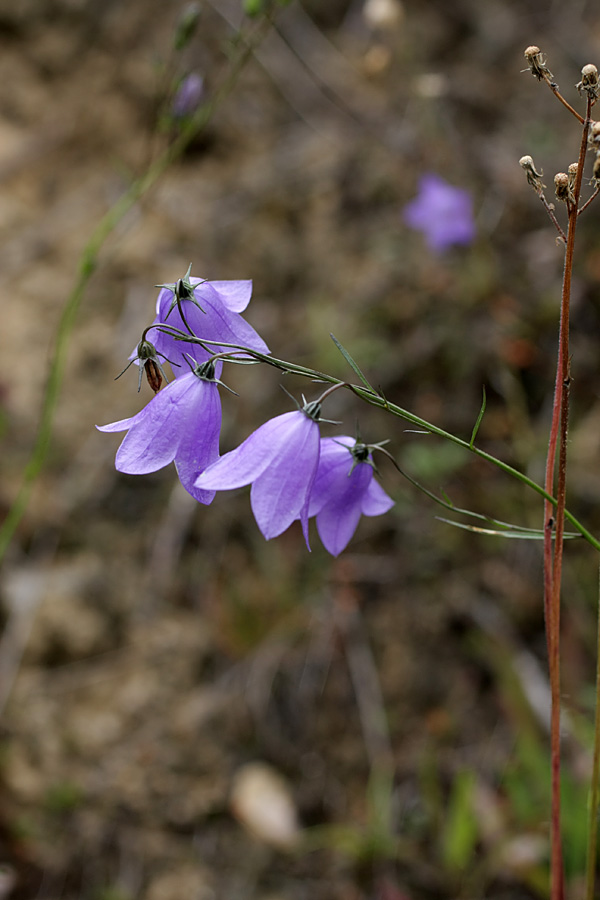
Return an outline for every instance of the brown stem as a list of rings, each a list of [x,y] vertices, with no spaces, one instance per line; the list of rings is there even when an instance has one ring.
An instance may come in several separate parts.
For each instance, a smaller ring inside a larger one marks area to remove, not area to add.
[[[562,241],[566,244],[566,236],[562,228],[555,215],[552,205],[548,203],[542,191],[539,192],[538,195],[545,209],[551,220],[555,226],[560,237]]]
[[[584,119],[568,102],[561,94],[558,88],[558,85],[553,82],[548,76],[543,78],[559,101],[575,116],[582,125],[584,124]],[[589,118],[589,112],[586,118]]]
[[[578,216],[592,203],[592,201],[596,198],[600,192],[600,187],[596,187],[595,191],[586,202],[578,211]]]
[[[552,819],[551,828],[551,900],[564,900],[564,879],[560,819],[561,800],[560,795],[560,601],[566,497],[567,447],[570,385],[569,328],[570,301],[575,235],[590,119],[592,101],[588,100],[580,148],[578,166],[574,189],[574,202],[570,204],[563,278],[559,340],[559,352],[551,431],[546,470],[546,485],[553,485],[557,443],[559,447],[554,553],[552,558],[549,503],[545,503],[544,578],[544,598],[552,705],[551,718]]]

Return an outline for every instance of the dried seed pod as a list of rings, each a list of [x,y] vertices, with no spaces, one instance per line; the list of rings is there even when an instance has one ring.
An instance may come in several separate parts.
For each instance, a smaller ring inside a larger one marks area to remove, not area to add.
[[[596,100],[600,94],[600,86],[597,67],[592,64],[588,64],[582,68],[582,79],[576,86],[580,94],[586,93],[591,100]]]
[[[524,55],[527,60],[531,74],[539,80],[547,79],[552,80],[553,76],[546,64],[546,60],[539,47],[532,45],[524,50]]]
[[[532,156],[526,155],[519,160],[519,164],[526,172],[528,182],[539,195],[542,190],[545,186],[541,180],[543,173],[542,171],[538,172],[535,168],[534,162]]]
[[[569,190],[573,191],[575,184],[577,175],[578,167],[578,163],[573,163],[569,165],[567,172],[569,180]]]
[[[574,202],[574,197],[569,182],[569,177],[567,173],[557,173],[554,178],[555,193],[558,200],[567,203]]]
[[[593,168],[592,177],[596,184],[596,185],[600,184],[600,154],[597,154],[594,164]]]

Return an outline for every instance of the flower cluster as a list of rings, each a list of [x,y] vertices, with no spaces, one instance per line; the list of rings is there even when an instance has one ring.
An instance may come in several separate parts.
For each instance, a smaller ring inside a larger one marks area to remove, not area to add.
[[[276,417],[263,424],[239,446],[219,458],[219,436],[221,424],[220,377],[223,357],[247,360],[250,353],[269,354],[267,345],[241,315],[251,299],[251,281],[208,281],[191,277],[191,265],[184,277],[160,287],[155,317],[130,359],[140,367],[139,384],[144,370],[156,396],[136,415],[98,428],[107,432],[128,431],[116,454],[116,470],[130,474],[144,474],[157,471],[174,461],[182,485],[199,503],[210,504],[218,490],[228,490],[251,484],[251,507],[259,528],[267,540],[282,534],[295,520],[299,520],[309,547],[308,520],[314,516],[322,543],[336,557],[349,543],[362,515],[375,516],[387,512],[394,503],[375,480],[371,447],[345,435],[333,438],[320,437],[321,401],[305,402],[303,407]],[[161,389],[162,360],[168,359],[176,373],[176,379]],[[232,344],[245,348],[241,351],[230,349]],[[152,343],[145,337],[152,330]]]

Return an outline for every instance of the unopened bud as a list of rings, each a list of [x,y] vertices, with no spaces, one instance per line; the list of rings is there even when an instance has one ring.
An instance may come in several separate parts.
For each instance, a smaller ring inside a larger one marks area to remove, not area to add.
[[[159,354],[154,345],[143,336],[141,341],[138,343],[135,354],[123,371],[117,377],[117,379],[127,371],[131,365],[137,362],[139,366],[138,393],[141,389],[142,377],[143,373],[145,372],[149,385],[156,394],[159,391],[163,380],[169,381],[163,369],[159,359],[159,355],[166,359],[163,354]]]
[[[588,64],[582,68],[582,79],[576,86],[580,94],[585,92],[591,100],[596,100],[600,94],[600,87],[597,67],[592,64]]]
[[[148,359],[144,366],[146,377],[149,385],[155,393],[159,392],[162,384],[163,378],[157,363],[154,359]]]
[[[541,180],[543,173],[542,171],[538,172],[535,168],[534,162],[531,156],[527,155],[519,159],[519,164],[526,172],[528,182],[539,195],[545,186]]]
[[[196,30],[200,15],[200,5],[196,2],[190,2],[183,10],[179,18],[174,35],[174,48],[178,51],[183,49],[189,42],[193,36]]]
[[[532,45],[524,50],[524,55],[527,60],[531,74],[539,80],[548,79],[552,79],[553,75],[548,68],[544,57],[539,47]]]
[[[571,190],[569,182],[569,177],[567,173],[557,173],[554,178],[555,193],[558,200],[566,203],[575,201]]]

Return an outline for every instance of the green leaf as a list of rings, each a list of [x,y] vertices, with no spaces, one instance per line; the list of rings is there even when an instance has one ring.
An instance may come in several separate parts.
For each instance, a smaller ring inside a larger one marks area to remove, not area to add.
[[[518,526],[514,526],[507,528],[501,527],[497,529],[479,527],[469,524],[463,523],[437,516],[436,518],[440,521],[458,528],[476,533],[509,538],[515,538],[537,540],[544,540],[544,534],[542,530],[522,529]],[[572,539],[581,536],[577,533],[568,532],[564,534],[564,539]]]
[[[329,334],[331,338],[340,352],[358,377],[364,386],[370,390],[374,390],[370,384],[356,362],[354,360],[349,353],[337,339],[333,334]]]
[[[477,823],[474,815],[472,803],[473,792],[475,785],[475,778],[472,772],[463,771],[457,774],[452,787],[452,791],[449,799],[448,812],[443,833],[443,843],[442,852],[445,865],[450,869],[456,872],[464,871],[468,866],[473,856],[477,840]]]
[[[486,395],[485,386],[483,386],[483,395],[482,404],[475,424],[472,433],[470,441],[470,447],[473,448],[476,437],[482,420],[485,412],[486,406]]]

